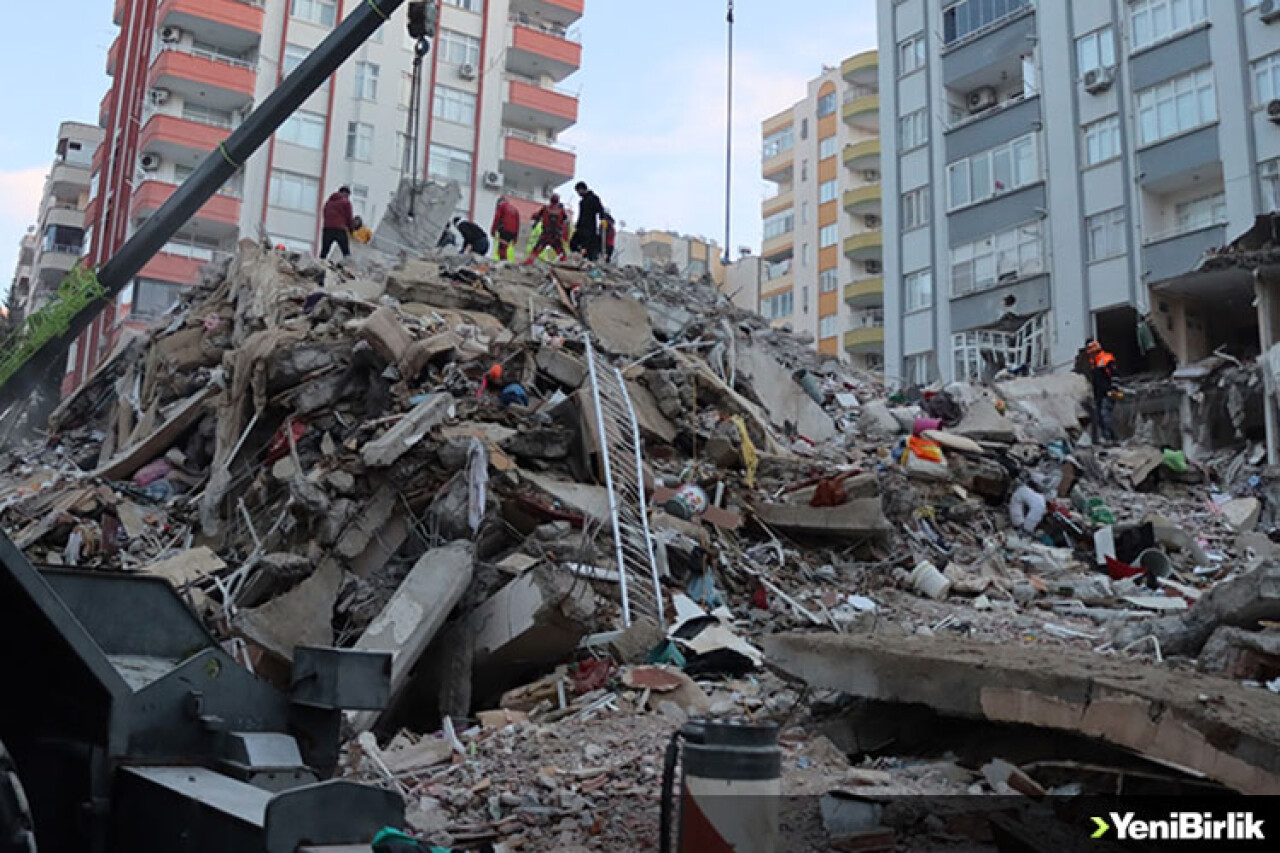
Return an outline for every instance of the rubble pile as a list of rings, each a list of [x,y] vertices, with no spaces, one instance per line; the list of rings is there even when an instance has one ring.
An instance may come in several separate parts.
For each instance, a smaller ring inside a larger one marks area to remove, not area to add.
[[[1024,646],[1141,668],[1177,655],[1274,703],[1280,684],[1280,599],[1270,470],[1246,452],[1213,470],[1159,445],[1092,446],[1086,429],[1088,388],[1080,376],[1005,377],[988,388],[961,384],[889,394],[877,379],[820,356],[804,341],[732,306],[714,287],[638,270],[567,265],[520,267],[452,256],[402,260],[390,270],[370,259],[344,269],[247,242],[147,334],[130,338],[52,415],[45,443],[9,452],[0,484],[0,519],[34,564],[166,577],[246,666],[285,685],[296,645],[333,645],[392,652],[390,709],[351,715],[347,770],[408,795],[413,826],[444,844],[495,842],[616,849],[618,839],[655,832],[661,753],[671,732],[692,717],[771,719],[782,725],[789,787],[874,786],[917,793],[1010,792],[972,767],[936,772],[927,760],[872,767],[809,759],[825,709],[846,689],[791,669],[787,685],[768,669],[763,638],[786,631],[985,642],[993,657]],[[1197,768],[1223,785],[1240,779]]]

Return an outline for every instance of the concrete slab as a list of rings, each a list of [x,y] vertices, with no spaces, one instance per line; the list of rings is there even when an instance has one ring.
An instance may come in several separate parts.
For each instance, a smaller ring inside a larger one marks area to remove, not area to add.
[[[601,348],[616,355],[635,358],[644,354],[655,344],[648,312],[643,303],[631,297],[620,294],[607,293],[587,299],[581,309],[583,318]]]
[[[610,508],[607,489],[601,487],[560,480],[547,476],[521,470],[518,476],[555,498],[568,507],[583,513],[599,521],[607,521],[610,517]]]
[[[365,445],[361,452],[364,463],[372,467],[387,467],[422,440],[428,431],[445,420],[453,409],[453,397],[446,392],[431,395],[408,413],[381,437]]]
[[[1256,527],[1261,511],[1261,503],[1257,498],[1251,497],[1233,499],[1219,507],[1223,517],[1237,533],[1246,533],[1251,531]]]
[[[540,370],[556,382],[571,390],[578,389],[586,379],[588,374],[587,365],[583,360],[560,348],[544,347],[539,349],[535,357],[535,363]]]
[[[976,401],[968,407],[963,418],[953,431],[957,434],[976,440],[983,440],[1013,443],[1016,438],[1014,423],[999,413],[992,402],[984,398]]]
[[[756,517],[771,528],[794,534],[838,536],[883,536],[892,529],[883,511],[879,497],[864,499],[853,499],[840,506],[818,508],[785,504],[758,504],[753,510]]]
[[[361,325],[359,335],[386,361],[392,364],[398,364],[414,340],[402,324],[394,311],[386,306],[381,306]]]
[[[341,557],[349,561],[358,559],[387,525],[391,518],[398,502],[398,493],[390,487],[384,486],[377,491],[371,499],[366,502],[360,511],[343,530],[337,542],[336,551]]]
[[[738,382],[748,382],[762,403],[772,422],[780,425],[785,422],[793,422],[801,435],[818,442],[832,438],[837,434],[833,419],[792,379],[791,372],[762,347],[744,344],[737,347],[736,361]]]
[[[343,579],[341,568],[333,560],[325,560],[311,576],[286,593],[257,608],[240,612],[234,620],[234,632],[282,661],[292,662],[293,649],[299,646],[327,647],[333,645],[332,617],[337,595]]]
[[[1245,794],[1280,794],[1280,730],[1275,725],[1275,697],[1266,691],[1246,688],[1234,681],[1112,657],[1084,654],[1064,655],[1062,649],[1021,644],[994,645],[946,637],[827,636],[788,634],[766,637],[765,652],[772,665],[813,686],[884,701],[923,704],[945,714],[1073,732],[1134,750],[1151,758],[1190,768]]]

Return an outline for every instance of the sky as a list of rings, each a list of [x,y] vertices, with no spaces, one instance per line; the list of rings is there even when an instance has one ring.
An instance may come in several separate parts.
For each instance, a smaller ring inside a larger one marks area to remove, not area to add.
[[[616,217],[629,228],[668,229],[724,241],[726,32],[724,0],[588,0],[581,24],[584,66],[561,85],[581,97],[579,124],[560,139],[578,151],[578,176],[593,186]],[[10,287],[21,236],[34,222],[45,177],[53,160],[59,122],[70,119],[96,124],[98,107],[109,82],[104,72],[106,53],[117,32],[111,21],[113,0],[61,0],[23,5],[22,36],[11,36],[0,54],[0,78],[11,82],[6,91],[7,120],[0,124],[0,292]],[[759,174],[760,122],[803,97],[807,80],[848,56],[875,46],[875,0],[736,0],[732,244],[760,248],[760,203],[766,192]]]

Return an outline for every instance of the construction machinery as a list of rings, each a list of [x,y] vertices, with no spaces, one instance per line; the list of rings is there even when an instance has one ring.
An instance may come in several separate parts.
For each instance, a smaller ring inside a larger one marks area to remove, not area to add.
[[[164,578],[34,569],[6,536],[0,536],[0,853],[187,851],[191,853],[292,853],[365,849],[380,827],[403,825],[404,802],[394,793],[343,781],[326,781],[337,767],[342,710],[379,710],[388,699],[390,656],[333,649],[299,648],[294,653],[290,690],[282,691],[257,678],[221,647]],[[328,37],[196,170],[100,270],[77,269],[47,309],[29,318],[22,332],[0,347],[0,411],[23,398],[56,366],[72,341],[186,222],[311,94],[403,4],[404,0],[362,0]],[[410,32],[419,41],[433,35],[438,12],[434,1],[410,3]]]

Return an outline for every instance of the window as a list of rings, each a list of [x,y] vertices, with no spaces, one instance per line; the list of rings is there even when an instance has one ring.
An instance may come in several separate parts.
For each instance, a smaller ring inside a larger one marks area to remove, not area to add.
[[[763,138],[762,157],[765,161],[794,148],[794,126],[789,126]]]
[[[930,219],[930,187],[924,186],[907,192],[902,195],[901,214],[901,226],[904,231],[922,227],[928,224]]]
[[[409,73],[402,73],[401,78],[401,83],[398,107],[402,110],[408,110],[412,105],[412,75]]]
[[[810,262],[809,249],[810,248],[808,242],[801,245],[801,262],[802,266],[808,266]]]
[[[802,311],[806,316],[810,310],[809,287],[805,286],[801,288],[802,300]]]
[[[788,257],[775,262],[769,261],[764,261],[764,271],[763,275],[764,281],[770,281],[784,276],[790,274],[792,266],[792,259]]]
[[[1220,192],[1215,194],[1180,203],[1175,206],[1178,232],[1187,232],[1197,230],[1226,222],[1226,202],[1224,193]]]
[[[953,247],[951,251],[952,296],[959,296],[995,287],[1002,280],[1013,280],[1043,272],[1044,249],[1042,223],[1038,221],[991,235],[974,242]]]
[[[998,147],[957,161],[948,166],[949,206],[952,210],[986,200],[996,195],[1040,181],[1040,173],[1036,134],[1030,134]]]
[[[1084,126],[1086,165],[1092,166],[1119,156],[1121,152],[1120,125],[1118,116],[1113,115]]]
[[[1148,145],[1217,120],[1215,91],[1212,69],[1205,68],[1178,77],[1137,93],[1139,133],[1141,144]]]
[[[906,39],[898,44],[898,76],[905,76],[923,67],[926,61],[925,52],[925,43],[922,34],[917,34]]]
[[[835,245],[839,240],[839,229],[838,224],[830,224],[821,228],[819,234],[819,242],[820,248],[827,248]]]
[[[292,17],[325,27],[333,27],[336,17],[336,0],[292,0],[291,9]]]
[[[1115,66],[1114,33],[1112,27],[1108,26],[1080,37],[1076,40],[1077,62],[1077,71],[1081,78],[1089,71],[1102,68],[1111,68]]]
[[[355,66],[355,74],[354,97],[361,100],[376,101],[378,89],[379,68],[378,64],[367,62],[357,62]]]
[[[930,383],[930,374],[929,353],[904,357],[903,376],[904,383],[908,385],[925,386]]]
[[[270,179],[270,205],[283,209],[314,213],[319,205],[319,183],[316,178],[309,176],[277,169],[273,169]]]
[[[802,182],[806,182],[808,179],[808,159],[802,160],[801,164],[800,177]]]
[[[1266,212],[1280,211],[1280,157],[1263,162],[1259,166],[1259,171],[1263,209]]]
[[[458,181],[463,184],[469,183],[471,177],[472,157],[470,152],[443,145],[432,143],[429,151],[428,174],[432,177]]]
[[[800,136],[801,140],[805,140],[809,137],[808,127],[809,127],[807,118],[801,119],[800,132]]]
[[[373,158],[374,140],[374,130],[373,125],[361,122],[348,122],[348,129],[346,155],[348,159],[363,162],[371,162]]]
[[[836,110],[837,96],[835,92],[820,96],[817,103],[817,116],[820,118],[834,114]]]
[[[450,30],[442,29],[439,34],[438,41],[439,60],[448,64],[455,65],[469,64],[478,67],[480,60],[480,42],[477,38]]]
[[[1124,208],[1117,208],[1085,218],[1085,223],[1088,242],[1088,261],[1094,262],[1122,255],[1127,251],[1126,220]]]
[[[792,290],[761,299],[761,314],[769,319],[774,320],[789,316],[794,312],[794,298]]]
[[[1275,53],[1258,60],[1252,64],[1254,87],[1254,104],[1260,106],[1264,106],[1272,100],[1280,96],[1280,53]]]
[[[322,150],[324,145],[325,116],[311,112],[299,111],[290,116],[280,128],[276,135],[278,140],[314,150]]]
[[[836,200],[838,196],[838,181],[834,179],[828,181],[822,182],[819,187],[819,203],[822,204]]]
[[[839,272],[835,269],[822,270],[819,274],[819,287],[820,293],[828,293],[833,292],[838,289]]]
[[[183,285],[146,280],[138,280],[131,313],[140,317],[153,317],[165,313],[180,300],[183,292],[187,288]]]
[[[445,3],[469,11],[477,13],[483,13],[484,5],[483,0],[444,0]]]
[[[943,11],[944,33],[944,43],[948,45],[978,33],[999,20],[1031,6],[1031,0],[961,0]]]
[[[311,54],[309,49],[298,45],[288,44],[285,48],[282,61],[282,65],[283,75],[288,76]]]
[[[806,201],[802,203],[801,210],[801,217],[800,221],[802,225],[808,224],[810,220],[810,203]]]
[[[220,128],[229,129],[233,126],[233,114],[229,111],[222,110],[190,102],[185,102],[182,109],[182,118]]]
[[[474,126],[476,110],[476,95],[472,93],[437,84],[434,91],[434,104],[433,108],[434,116],[443,120],[470,127]]]
[[[929,140],[929,125],[927,111],[922,108],[900,118],[899,123],[899,150],[903,152],[909,151],[927,144]]]
[[[789,209],[770,215],[763,220],[763,236],[766,241],[794,231],[794,211]]]
[[[904,311],[910,312],[931,307],[933,303],[933,291],[932,272],[927,269],[907,274],[904,278]]]
[[[837,325],[839,319],[838,315],[828,315],[830,316],[821,317],[819,323],[819,339],[835,337],[838,331]]]
[[[371,219],[368,206],[368,195],[369,191],[367,186],[356,184],[350,185],[351,194],[350,198],[354,214],[364,219]]]
[[[838,151],[838,137],[833,135],[820,140],[819,147],[819,159],[826,159],[835,156]]]
[[[1207,19],[1207,0],[1134,0],[1130,5],[1130,28],[1134,51],[1168,38]]]

